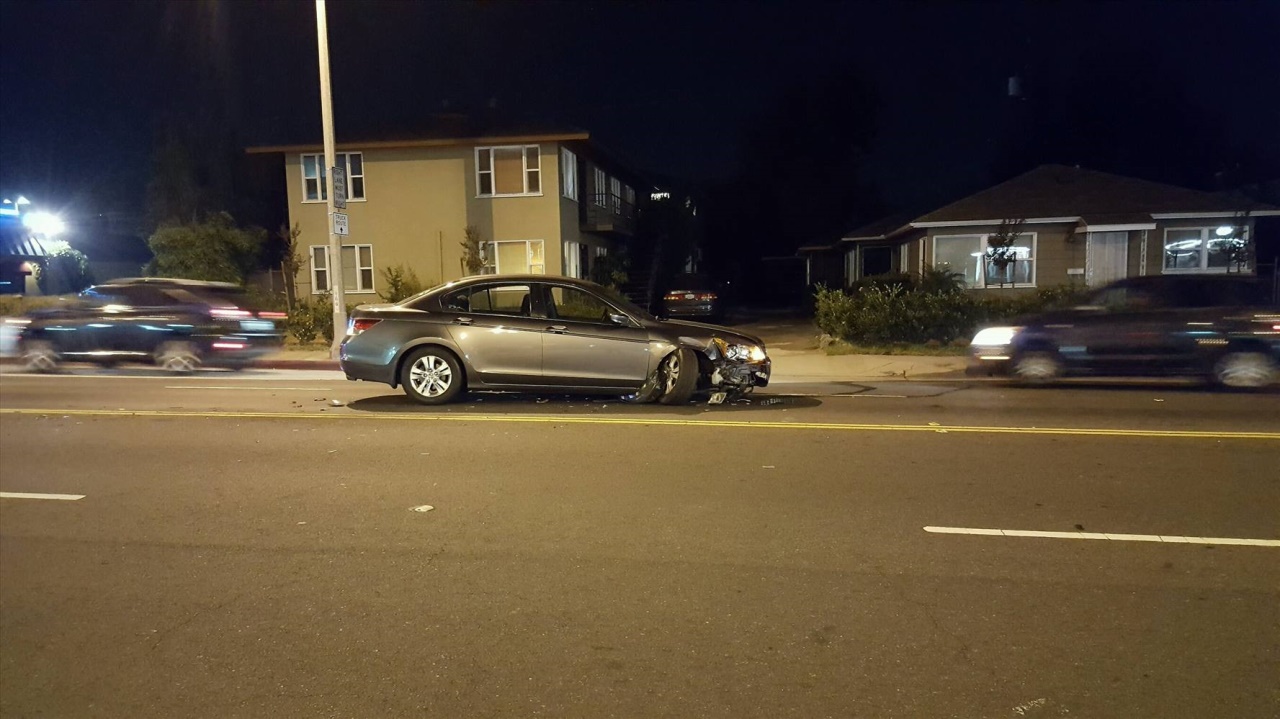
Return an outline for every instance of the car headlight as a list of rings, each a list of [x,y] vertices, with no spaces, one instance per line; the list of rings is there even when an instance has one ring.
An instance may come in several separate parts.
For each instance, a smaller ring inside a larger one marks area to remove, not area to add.
[[[974,337],[970,344],[977,346],[1006,346],[1010,344],[1015,336],[1024,328],[1020,327],[991,327],[980,330]]]
[[[729,344],[725,343],[723,350],[723,354],[726,359],[739,362],[749,361],[756,362],[764,361],[767,357],[765,350],[761,347],[756,345],[738,344]]]

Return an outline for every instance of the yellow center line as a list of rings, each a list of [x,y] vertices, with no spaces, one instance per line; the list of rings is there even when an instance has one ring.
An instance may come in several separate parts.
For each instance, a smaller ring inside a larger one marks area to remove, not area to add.
[[[0,414],[17,415],[172,418],[417,421],[644,426],[666,426],[837,431],[867,431],[1078,436],[1201,439],[1239,439],[1280,441],[1280,432],[1168,430],[1151,430],[1094,428],[979,426],[956,426],[932,424],[887,424],[833,423],[657,418],[567,416],[555,415],[468,415],[413,413],[384,414],[341,412],[326,414],[313,413],[213,411],[2,408]]]

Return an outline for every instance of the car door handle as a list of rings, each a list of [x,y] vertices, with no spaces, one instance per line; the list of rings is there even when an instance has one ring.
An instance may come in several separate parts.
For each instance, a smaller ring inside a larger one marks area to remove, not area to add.
[[[472,318],[464,317],[458,317],[453,320],[453,323],[466,326],[472,325],[474,321]]]
[[[567,326],[561,325],[553,325],[547,328],[547,330],[549,333],[564,334],[567,330]]]

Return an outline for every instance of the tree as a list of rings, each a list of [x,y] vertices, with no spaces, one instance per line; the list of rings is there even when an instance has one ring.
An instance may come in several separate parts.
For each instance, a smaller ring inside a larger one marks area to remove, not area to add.
[[[464,240],[460,244],[463,249],[463,256],[461,260],[464,275],[476,275],[483,274],[486,266],[483,249],[483,242],[479,229],[473,225],[469,225],[464,230]]]
[[[1001,221],[996,232],[988,237],[988,247],[986,251],[986,257],[987,263],[995,267],[1002,287],[1006,284],[1006,269],[1017,261],[1017,249],[1015,244],[1022,231],[1025,221],[1021,219],[1006,219]]]
[[[303,261],[298,244],[298,239],[301,233],[300,225],[296,223],[291,227],[282,224],[277,233],[280,250],[280,268],[284,281],[287,307],[291,311],[295,308],[296,300],[296,286],[297,276],[302,266]]]
[[[191,279],[245,283],[256,266],[266,239],[266,233],[258,228],[238,228],[230,215],[224,212],[212,215],[203,222],[161,227],[147,241],[155,257],[148,269],[151,275]]]
[[[92,284],[93,278],[88,268],[86,255],[68,245],[63,245],[47,255],[43,259],[36,267],[36,280],[41,292],[47,295],[79,292]]]

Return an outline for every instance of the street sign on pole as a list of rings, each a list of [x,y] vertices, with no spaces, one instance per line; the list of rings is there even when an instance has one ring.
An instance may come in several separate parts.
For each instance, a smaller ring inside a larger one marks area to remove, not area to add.
[[[334,235],[343,236],[349,236],[348,214],[336,212],[332,214],[332,231]]]
[[[347,203],[347,184],[346,171],[344,167],[331,167],[331,173],[334,198],[334,207],[337,209],[346,209]]]

